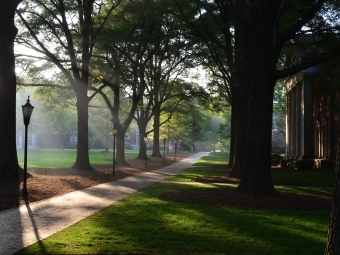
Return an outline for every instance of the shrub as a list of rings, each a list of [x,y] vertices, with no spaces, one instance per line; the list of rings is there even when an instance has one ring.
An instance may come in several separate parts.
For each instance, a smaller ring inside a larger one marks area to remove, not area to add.
[[[181,143],[180,148],[180,150],[185,151],[192,151],[192,147],[189,145],[185,143]]]
[[[274,153],[272,154],[271,155],[271,159],[283,159],[283,157],[279,154]]]
[[[300,170],[309,170],[314,168],[315,164],[315,163],[314,159],[302,159],[300,160],[296,160],[295,163],[295,168],[299,169]]]

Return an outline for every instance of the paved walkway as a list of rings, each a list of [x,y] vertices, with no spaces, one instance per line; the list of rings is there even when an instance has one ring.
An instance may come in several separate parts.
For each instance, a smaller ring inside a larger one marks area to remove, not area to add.
[[[0,254],[11,254],[22,248],[41,240],[79,221],[125,197],[152,184],[162,181],[167,177],[181,171],[190,166],[203,156],[209,153],[197,153],[181,161],[169,166],[156,171],[144,173],[119,180],[68,193],[64,195],[51,198],[0,212]]]

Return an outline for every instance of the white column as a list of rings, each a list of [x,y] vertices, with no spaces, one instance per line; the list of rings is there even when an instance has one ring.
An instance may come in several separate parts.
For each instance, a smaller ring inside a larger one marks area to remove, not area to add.
[[[292,141],[292,157],[295,158],[296,154],[297,145],[296,140],[297,136],[296,135],[296,128],[297,120],[296,122],[297,112],[297,108],[296,95],[297,91],[295,86],[292,90],[292,127],[291,125],[292,138],[291,143]]]
[[[301,83],[298,83],[296,86],[296,140],[295,138],[296,144],[296,150],[295,157],[298,158],[301,156],[301,113],[302,109],[301,102],[301,93],[302,87]]]
[[[289,158],[290,156],[290,92],[287,92],[286,95],[286,157]]]

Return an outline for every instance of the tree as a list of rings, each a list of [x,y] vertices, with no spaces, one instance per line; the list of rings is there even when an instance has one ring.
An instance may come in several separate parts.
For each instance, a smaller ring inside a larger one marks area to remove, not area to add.
[[[0,125],[0,141],[1,147],[0,152],[0,176],[14,176],[18,175],[19,166],[18,164],[16,148],[16,80],[15,69],[14,46],[14,39],[17,33],[17,29],[14,24],[14,17],[17,6],[22,1],[18,0],[7,0],[2,2],[2,6],[0,10],[0,99],[2,106],[0,110],[0,119],[7,124]]]
[[[73,168],[80,169],[93,169],[90,164],[88,152],[89,146],[88,111],[88,105],[93,96],[88,96],[90,69],[90,63],[94,47],[98,36],[110,14],[120,2],[119,0],[113,2],[108,6],[105,1],[85,0],[75,2],[73,1],[63,0],[56,2],[35,0],[37,1],[26,1],[17,12],[23,25],[28,29],[22,33],[19,42],[27,47],[36,51],[39,54],[31,57],[53,63],[60,71],[65,76],[76,95],[77,101],[77,117],[78,135],[76,161]]]
[[[244,153],[243,164],[238,167],[242,176],[238,191],[276,195],[271,178],[270,162],[272,114],[272,107],[274,87],[277,80],[284,77],[320,63],[339,53],[340,49],[332,44],[334,40],[324,40],[326,33],[329,39],[335,30],[327,23],[322,15],[330,5],[325,6],[325,1],[319,1],[307,3],[303,2],[277,1],[220,1],[216,0],[215,3],[222,21],[229,27],[233,26],[234,50],[236,60],[234,68],[238,94],[238,103],[243,102],[236,109],[246,108],[246,114],[243,119],[243,125],[239,122],[237,123],[238,129],[243,126],[248,127],[241,132],[246,141],[241,152],[237,149],[236,154]],[[280,69],[282,61],[282,53],[287,52],[287,48],[297,47],[296,38],[308,33],[315,34],[314,41],[304,42],[305,45],[309,44],[309,49],[319,53],[307,58],[303,58],[301,62],[293,66]],[[328,49],[324,46],[326,42]],[[240,97],[241,92],[245,94]],[[314,44],[314,49],[310,46]]]

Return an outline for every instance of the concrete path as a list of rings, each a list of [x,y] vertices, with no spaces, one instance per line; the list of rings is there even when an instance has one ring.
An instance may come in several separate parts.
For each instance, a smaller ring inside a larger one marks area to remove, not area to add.
[[[197,153],[181,161],[169,166],[156,171],[144,173],[119,180],[68,193],[64,195],[51,198],[0,212],[0,255],[12,254],[20,249],[45,238],[89,216],[94,213],[127,196],[152,184],[162,181],[167,177],[175,174],[190,166],[203,156],[208,155],[208,153]]]

